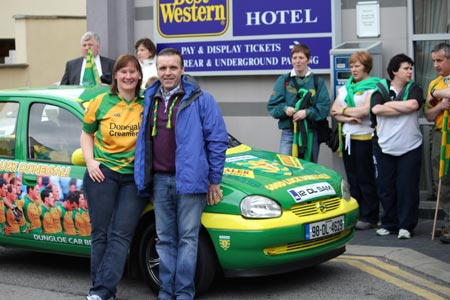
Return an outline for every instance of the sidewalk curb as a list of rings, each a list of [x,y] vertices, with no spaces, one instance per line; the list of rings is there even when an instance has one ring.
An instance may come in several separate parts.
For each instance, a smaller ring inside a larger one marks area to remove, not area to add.
[[[383,257],[415,270],[448,283],[450,285],[450,264],[446,263],[442,261],[420,253],[416,251],[407,248],[389,247],[366,246],[352,245],[347,245],[345,254],[353,255]]]

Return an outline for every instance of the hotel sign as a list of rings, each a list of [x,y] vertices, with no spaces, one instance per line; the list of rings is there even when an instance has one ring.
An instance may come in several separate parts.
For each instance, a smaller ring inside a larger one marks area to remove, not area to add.
[[[313,1],[299,0],[295,1],[289,0],[265,1],[253,0],[155,0],[154,10],[156,22],[154,37],[158,50],[169,47],[177,48],[183,55],[186,63],[186,71],[195,75],[277,74],[291,69],[290,54],[291,47],[297,43],[305,43],[311,50],[312,61],[310,67],[317,72],[329,72],[330,66],[329,51],[332,47],[332,11],[334,4],[332,0],[319,0]]]

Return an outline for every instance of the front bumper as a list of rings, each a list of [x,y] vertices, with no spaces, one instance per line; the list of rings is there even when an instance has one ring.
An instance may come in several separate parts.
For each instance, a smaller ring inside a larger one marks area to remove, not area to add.
[[[261,276],[282,273],[307,267],[321,263],[342,254],[345,250],[345,246],[353,237],[355,233],[355,226],[359,213],[357,202],[353,199],[349,202],[342,200],[340,206],[332,211],[308,216],[299,216],[294,210],[284,211],[282,217],[274,219],[246,219],[240,216],[211,213],[203,213],[202,222],[208,231],[216,251],[219,262],[225,275],[230,277],[243,276]],[[306,240],[306,224],[337,217],[344,216],[344,231],[335,234],[311,240]]]

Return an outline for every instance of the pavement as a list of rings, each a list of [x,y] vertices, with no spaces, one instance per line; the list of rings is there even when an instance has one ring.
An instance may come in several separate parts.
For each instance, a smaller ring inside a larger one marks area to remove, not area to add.
[[[357,230],[355,236],[348,245],[345,254],[381,257],[412,269],[443,281],[450,285],[450,244],[444,244],[440,242],[439,236],[435,236],[434,241],[432,239],[433,218],[421,218],[418,224],[411,239],[399,240],[396,233],[386,236],[376,236],[376,229],[362,230]],[[440,228],[443,224],[438,220],[436,228]]]

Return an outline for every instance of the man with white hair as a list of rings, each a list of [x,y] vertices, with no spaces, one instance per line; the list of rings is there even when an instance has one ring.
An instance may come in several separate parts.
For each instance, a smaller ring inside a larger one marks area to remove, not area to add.
[[[100,38],[97,33],[88,31],[81,36],[81,45],[82,57],[71,60],[67,62],[64,74],[60,84],[63,85],[83,85],[83,77],[86,64],[86,58],[89,49],[91,49],[101,82],[105,84],[112,84],[112,73],[115,61],[109,58],[105,57],[99,55],[100,47]]]

